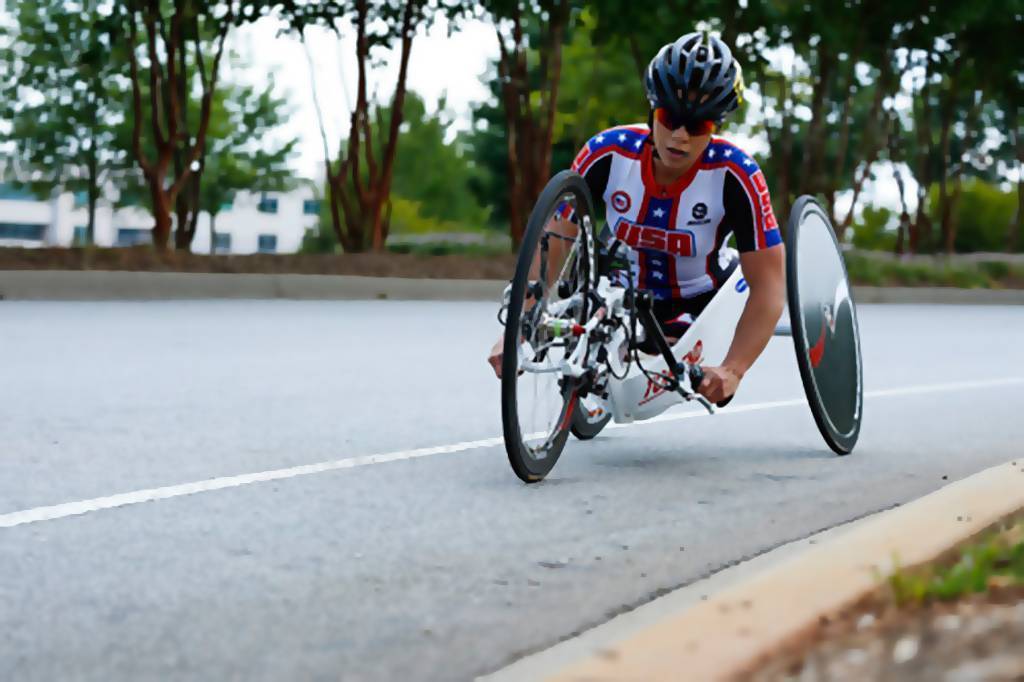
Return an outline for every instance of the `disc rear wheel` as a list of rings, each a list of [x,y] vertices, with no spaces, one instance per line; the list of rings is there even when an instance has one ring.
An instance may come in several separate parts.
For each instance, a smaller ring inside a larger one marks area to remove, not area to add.
[[[812,414],[823,438],[834,452],[843,455],[852,451],[858,439],[863,410],[863,376],[857,312],[839,243],[826,213],[811,197],[803,196],[794,204],[787,227],[786,241],[788,306],[797,362]]]

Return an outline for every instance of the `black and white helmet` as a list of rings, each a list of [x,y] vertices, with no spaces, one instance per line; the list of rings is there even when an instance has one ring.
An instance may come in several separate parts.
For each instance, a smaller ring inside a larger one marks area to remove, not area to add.
[[[676,121],[712,120],[719,123],[742,102],[743,82],[741,65],[733,57],[728,46],[718,38],[698,32],[692,32],[682,36],[675,41],[662,47],[647,68],[645,75],[646,92],[652,108],[665,107]]]

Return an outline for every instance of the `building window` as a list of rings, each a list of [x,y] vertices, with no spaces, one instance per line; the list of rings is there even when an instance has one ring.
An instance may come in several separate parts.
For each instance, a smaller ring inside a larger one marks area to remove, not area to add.
[[[124,228],[119,228],[117,232],[116,247],[130,247],[150,243],[152,240],[152,232],[148,229]]]
[[[315,199],[311,200],[304,200],[303,205],[303,213],[306,215],[319,215],[320,211],[320,201]]]
[[[46,230],[46,225],[42,224],[28,224],[0,222],[0,239],[26,240],[33,241],[43,241]]]
[[[230,251],[231,245],[231,235],[228,233],[221,233],[219,232],[214,234],[214,247],[216,251],[223,252]]]
[[[73,235],[72,246],[85,246],[87,243],[87,226],[75,226]]]
[[[74,193],[74,207],[79,208],[87,206],[88,202],[88,192],[84,191]]]
[[[278,211],[278,199],[263,194],[257,206],[259,212],[265,213],[276,214]]]
[[[13,200],[26,200],[33,201],[37,199],[33,194],[26,189],[22,188],[18,188],[9,183],[0,183],[0,199]]]
[[[233,201],[226,201],[222,203],[221,202],[219,210],[221,212],[230,212],[233,208]]]
[[[261,253],[276,253],[277,247],[277,235],[271,235],[263,234],[258,236],[258,251]]]

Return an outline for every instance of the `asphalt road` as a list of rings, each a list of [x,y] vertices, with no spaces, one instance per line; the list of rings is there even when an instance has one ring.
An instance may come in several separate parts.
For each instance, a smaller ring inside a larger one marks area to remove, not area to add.
[[[367,680],[461,680],[485,673],[700,577],[794,539],[920,496],[952,480],[1023,455],[1024,308],[887,306],[860,308],[867,396],[861,441],[853,455],[839,459],[824,446],[806,406],[763,406],[803,395],[789,339],[774,339],[733,405],[762,408],[613,429],[591,443],[572,442],[547,481],[527,488],[510,472],[501,444],[473,443],[460,449],[414,450],[500,436],[498,387],[483,358],[499,329],[490,303],[210,302],[0,304],[0,680],[280,679]],[[128,505],[79,513],[118,502],[84,502],[126,492]],[[204,492],[188,484],[218,478],[225,487]],[[303,470],[293,467],[339,460],[349,463]],[[165,493],[136,492],[172,485]]]

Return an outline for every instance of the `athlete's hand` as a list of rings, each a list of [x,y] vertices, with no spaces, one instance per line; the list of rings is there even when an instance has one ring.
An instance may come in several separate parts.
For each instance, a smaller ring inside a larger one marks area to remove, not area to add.
[[[502,363],[503,355],[504,335],[501,335],[495,343],[489,353],[487,360],[491,366],[497,378],[501,378]]]
[[[738,372],[728,366],[703,366],[704,378],[698,389],[711,403],[718,403],[732,396],[737,389],[742,377]]]

